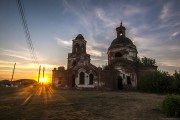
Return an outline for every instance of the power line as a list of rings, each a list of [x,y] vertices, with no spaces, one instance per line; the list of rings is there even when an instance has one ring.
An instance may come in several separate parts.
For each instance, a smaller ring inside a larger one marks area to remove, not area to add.
[[[24,11],[24,7],[23,0],[17,0],[17,4],[19,11],[20,16],[22,20],[22,23],[25,34],[26,40],[28,47],[29,50],[34,63],[39,65],[39,63],[37,57],[35,53],[35,51],[31,38],[27,23],[27,22]]]

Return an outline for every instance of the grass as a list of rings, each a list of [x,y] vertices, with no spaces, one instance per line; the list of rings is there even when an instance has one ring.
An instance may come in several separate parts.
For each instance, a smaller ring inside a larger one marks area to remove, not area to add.
[[[16,90],[13,94],[7,95],[9,94],[0,94],[0,119],[3,120],[13,119],[24,120],[30,120],[34,119],[43,120],[92,120],[148,120],[161,120],[165,118],[165,115],[161,112],[159,104],[163,101],[164,97],[163,95],[149,94],[145,93],[133,92],[111,91],[87,91],[59,90],[55,90],[50,87],[41,87],[37,88],[29,87],[22,89]]]
[[[17,91],[15,90],[19,90],[17,88],[13,87],[1,87],[0,85],[0,95],[12,94],[13,93]]]

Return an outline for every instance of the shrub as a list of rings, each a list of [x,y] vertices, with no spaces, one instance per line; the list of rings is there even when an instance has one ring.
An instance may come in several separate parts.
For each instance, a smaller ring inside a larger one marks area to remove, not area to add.
[[[146,75],[140,79],[138,85],[138,89],[143,92],[161,93],[166,93],[171,91],[172,87],[173,77],[168,74],[167,72],[157,71]]]
[[[180,95],[168,95],[168,97],[167,95],[165,99],[162,103],[162,108],[165,113],[168,117],[180,117]]]

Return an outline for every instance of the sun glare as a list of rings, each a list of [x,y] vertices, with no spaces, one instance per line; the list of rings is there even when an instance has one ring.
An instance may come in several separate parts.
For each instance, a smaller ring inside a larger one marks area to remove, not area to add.
[[[44,78],[40,78],[40,82],[46,83],[47,82],[47,78],[45,76]]]

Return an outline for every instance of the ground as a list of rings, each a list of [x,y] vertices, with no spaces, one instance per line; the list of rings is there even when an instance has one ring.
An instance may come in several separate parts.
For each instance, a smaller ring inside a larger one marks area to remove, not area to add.
[[[31,119],[40,120],[99,120],[153,120],[159,120],[166,119],[164,114],[161,112],[160,105],[163,99],[164,99],[164,95],[160,95],[143,93],[136,92],[118,91],[88,91],[66,90],[56,90],[49,86],[38,86],[34,87],[30,85],[29,87],[19,88],[0,88],[0,120],[7,120],[9,119],[14,120],[18,119],[19,120],[33,120]]]

